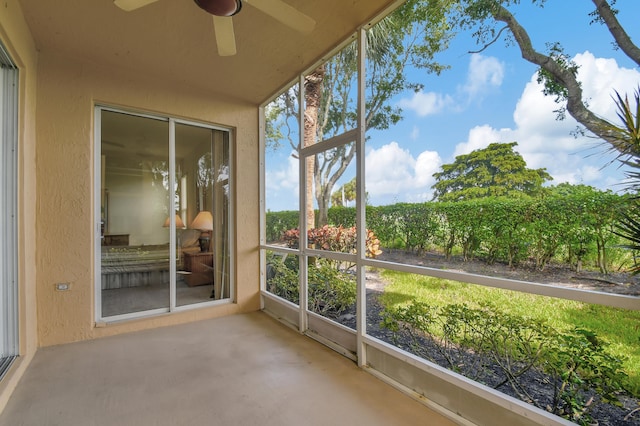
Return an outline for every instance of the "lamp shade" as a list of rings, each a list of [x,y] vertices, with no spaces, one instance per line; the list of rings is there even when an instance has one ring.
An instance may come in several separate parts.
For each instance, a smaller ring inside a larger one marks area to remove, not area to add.
[[[213,218],[211,212],[207,211],[200,211],[191,224],[191,229],[208,230],[213,230]]]
[[[184,223],[181,218],[177,213],[175,216],[176,229],[177,228],[183,228],[185,227]],[[164,227],[170,227],[170,217],[167,217],[163,226]]]

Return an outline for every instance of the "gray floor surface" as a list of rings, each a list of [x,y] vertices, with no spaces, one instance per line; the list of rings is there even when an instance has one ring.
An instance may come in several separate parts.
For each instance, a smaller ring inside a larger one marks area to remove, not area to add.
[[[62,425],[66,426],[149,425],[275,425],[421,425],[440,426],[454,423],[360,369],[351,361],[320,344],[280,324],[264,313],[257,312],[40,349],[0,417],[0,425]]]

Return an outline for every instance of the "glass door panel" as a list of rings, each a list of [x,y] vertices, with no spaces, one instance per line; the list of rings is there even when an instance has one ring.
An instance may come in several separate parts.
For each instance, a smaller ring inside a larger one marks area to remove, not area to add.
[[[169,307],[170,262],[169,249],[169,228],[164,226],[169,213],[169,157],[168,122],[161,120],[102,110],[101,119],[101,288],[102,317],[108,317]]]
[[[176,305],[180,306],[225,298],[229,298],[229,249],[228,245],[229,177],[229,141],[228,132],[214,129],[184,124],[176,124],[176,175],[175,180],[177,184],[175,204],[179,207],[178,215],[184,219],[185,229],[176,228],[177,253],[176,292]]]
[[[0,378],[3,376],[19,353],[18,329],[19,313],[18,294],[19,290],[18,277],[18,196],[19,189],[18,158],[18,70],[0,42],[0,189],[0,245]]]

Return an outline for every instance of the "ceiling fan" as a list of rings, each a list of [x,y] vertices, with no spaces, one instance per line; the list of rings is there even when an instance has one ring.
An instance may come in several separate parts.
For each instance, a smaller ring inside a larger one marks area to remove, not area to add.
[[[316,22],[310,17],[294,8],[281,0],[194,0],[198,7],[213,15],[214,28],[218,52],[219,56],[231,56],[236,54],[236,46],[232,17],[240,12],[244,3],[251,5],[259,10],[291,28],[302,33],[308,33],[312,31]],[[131,11],[155,2],[159,0],[114,0],[114,4],[125,11]]]

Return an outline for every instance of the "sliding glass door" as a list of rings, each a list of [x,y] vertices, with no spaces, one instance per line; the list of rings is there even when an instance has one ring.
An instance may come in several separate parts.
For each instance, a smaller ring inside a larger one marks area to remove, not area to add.
[[[99,235],[100,275],[95,278],[99,285],[97,300],[101,318],[130,317],[183,309],[193,305],[230,298],[228,222],[229,212],[229,148],[230,136],[227,130],[161,117],[140,115],[97,107],[96,120],[99,124],[100,156],[98,161],[99,175]]]
[[[18,280],[17,201],[18,169],[17,165],[18,139],[18,71],[0,43],[0,377],[2,377],[19,351],[18,342]]]

